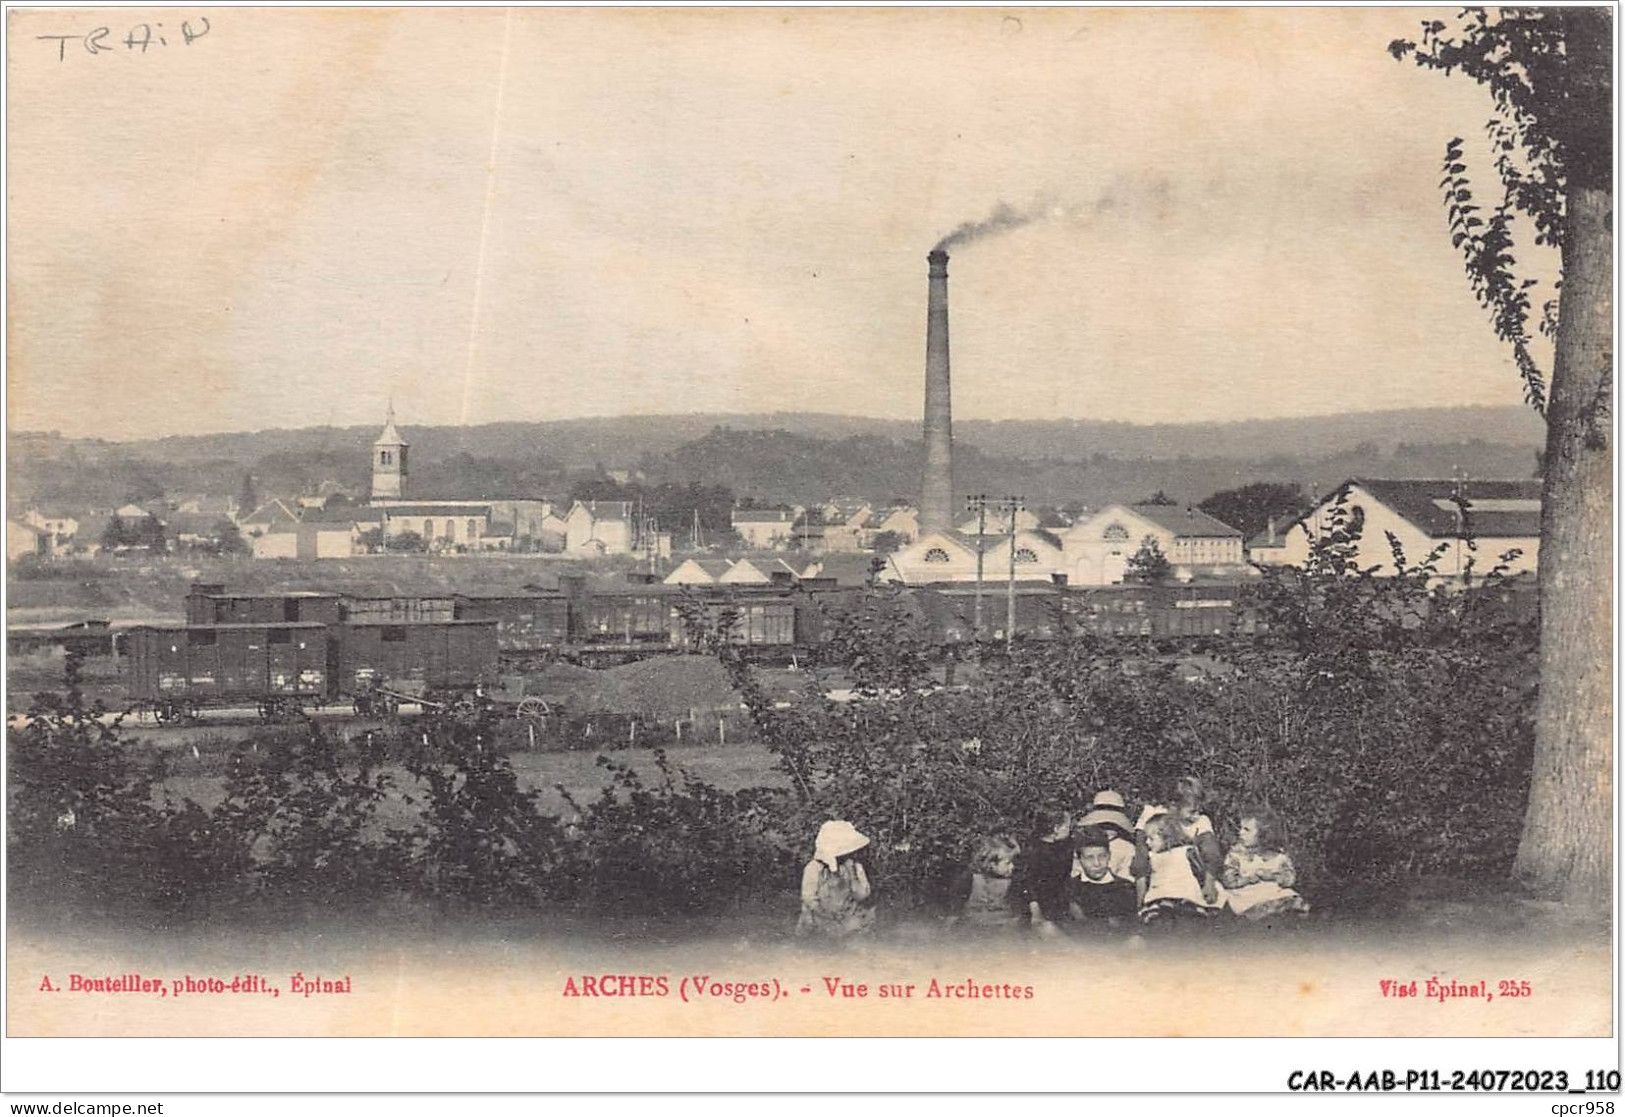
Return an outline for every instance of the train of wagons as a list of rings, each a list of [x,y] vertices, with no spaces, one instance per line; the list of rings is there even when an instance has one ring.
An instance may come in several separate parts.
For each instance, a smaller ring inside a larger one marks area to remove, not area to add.
[[[370,596],[327,591],[241,592],[219,584],[194,584],[185,600],[185,623],[134,626],[116,641],[130,698],[165,721],[183,721],[210,707],[257,708],[267,719],[335,702],[351,704],[360,715],[391,712],[405,698],[435,700],[469,693],[556,660],[608,666],[663,653],[691,651],[706,632],[760,661],[789,662],[826,642],[840,613],[859,606],[870,588],[814,579],[755,586],[674,586],[642,579],[592,587],[580,575],[566,575],[555,588],[530,587],[506,593]],[[1013,593],[1014,634],[1024,640],[1082,634],[1143,637],[1185,644],[1258,628],[1232,584],[1088,587],[1022,582]],[[974,640],[978,611],[984,638],[1003,639],[1013,609],[1004,586],[976,586],[956,585],[902,589],[892,606],[928,639],[947,645]]]

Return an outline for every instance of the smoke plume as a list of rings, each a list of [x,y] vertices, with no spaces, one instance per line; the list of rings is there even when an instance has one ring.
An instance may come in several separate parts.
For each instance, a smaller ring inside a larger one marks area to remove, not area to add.
[[[934,250],[946,251],[957,246],[1017,229],[1051,215],[1052,205],[1042,202],[1036,202],[1024,208],[1018,208],[1007,202],[999,202],[986,218],[961,224],[938,241]]]
[[[1023,206],[1000,200],[986,218],[963,223],[941,238],[934,248],[944,251],[968,243],[1009,232],[1042,221],[1085,223],[1103,215],[1112,214],[1120,219],[1157,223],[1165,222],[1176,203],[1174,184],[1166,176],[1118,176],[1086,196],[1075,195],[1069,200],[1058,200],[1048,191]]]

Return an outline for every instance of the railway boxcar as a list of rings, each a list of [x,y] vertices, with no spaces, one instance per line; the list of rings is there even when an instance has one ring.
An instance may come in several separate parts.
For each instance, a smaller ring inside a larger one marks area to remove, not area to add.
[[[685,612],[698,608],[701,621],[707,631],[715,632],[729,613],[734,618],[725,639],[732,645],[764,650],[781,649],[788,653],[795,647],[798,637],[798,596],[791,589],[764,587],[689,588],[686,592],[669,597],[669,620],[674,645],[689,647],[693,642]]]
[[[410,694],[451,693],[468,690],[497,676],[498,656],[495,620],[474,619],[414,622],[353,621],[335,628],[337,652],[336,691],[349,696],[364,696],[378,689]]]
[[[838,618],[860,601],[866,591],[864,587],[838,584],[835,579],[815,578],[803,578],[799,584],[796,595],[796,643],[800,648],[811,649],[827,642]]]
[[[1116,585],[1092,587],[1070,587],[1062,594],[1062,623],[1066,632],[1072,634],[1100,636],[1128,636],[1151,637],[1157,635],[1157,620],[1161,605],[1153,587],[1134,585]]]
[[[749,647],[790,649],[796,640],[796,603],[786,594],[780,593],[771,598],[740,601],[737,605],[739,616],[730,641]]]
[[[1158,636],[1191,639],[1228,636],[1239,628],[1248,631],[1246,624],[1249,617],[1238,610],[1239,586],[1231,584],[1191,584],[1167,587],[1161,605]]]
[[[939,642],[954,643],[974,639],[976,608],[975,586],[955,583],[936,586],[921,593],[921,606],[933,639]],[[1015,588],[1015,636],[1020,639],[1053,639],[1064,631],[1061,589],[1050,583],[1018,583]],[[991,583],[984,585],[981,605],[983,637],[1002,641],[1009,626],[1011,593],[1007,584]]]
[[[453,596],[433,595],[366,596],[345,594],[342,599],[341,615],[344,620],[360,623],[408,623],[449,622],[456,619],[456,600]]]
[[[282,624],[250,624],[138,626],[124,634],[127,683],[131,696],[166,720],[183,718],[206,706],[256,705],[264,715],[319,702],[326,697],[330,683],[328,626],[313,621]]]
[[[552,652],[565,645],[569,638],[570,600],[565,594],[554,592],[507,594],[459,594],[456,598],[456,619],[491,620],[496,623],[496,636],[499,653],[508,658]]]
[[[13,654],[23,654],[59,648],[87,656],[111,656],[116,654],[116,635],[109,621],[100,619],[75,622],[65,625],[7,626],[7,649]]]
[[[571,598],[570,644],[585,648],[616,646],[631,648],[669,648],[680,646],[682,626],[676,608],[678,597],[671,591],[676,588],[657,585],[629,586],[601,590]]]
[[[341,615],[341,594],[317,591],[290,591],[271,593],[229,592],[222,584],[193,584],[185,600],[186,620],[189,625],[317,623],[330,624],[337,622]]]

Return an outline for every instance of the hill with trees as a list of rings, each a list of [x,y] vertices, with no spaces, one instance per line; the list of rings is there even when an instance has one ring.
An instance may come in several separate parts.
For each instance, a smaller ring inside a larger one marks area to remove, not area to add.
[[[1164,489],[1174,500],[1197,501],[1221,490],[1267,481],[1325,489],[1352,475],[1517,477],[1531,475],[1542,435],[1539,418],[1519,409],[1458,408],[1214,424],[1136,425],[1065,420],[1006,422],[962,420],[955,425],[957,483],[961,490],[1019,493],[1036,502],[1096,505]],[[920,476],[917,423],[813,414],[721,416],[647,416],[457,427],[410,427],[413,492],[424,497],[566,495],[578,484],[616,470],[640,470],[647,485],[719,485],[766,503],[803,502],[841,494],[879,501],[913,497]],[[365,495],[374,426],[261,431],[120,442],[23,433],[11,437],[9,496],[11,506],[102,508],[196,492],[236,493],[250,486],[260,496],[309,493],[325,482]]]

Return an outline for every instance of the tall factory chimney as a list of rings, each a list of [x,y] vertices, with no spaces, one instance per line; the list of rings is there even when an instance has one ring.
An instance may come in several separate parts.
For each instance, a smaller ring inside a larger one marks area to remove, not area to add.
[[[924,419],[925,460],[920,505],[920,531],[951,530],[954,526],[949,338],[948,329],[947,252],[939,247],[928,253],[929,277]]]

